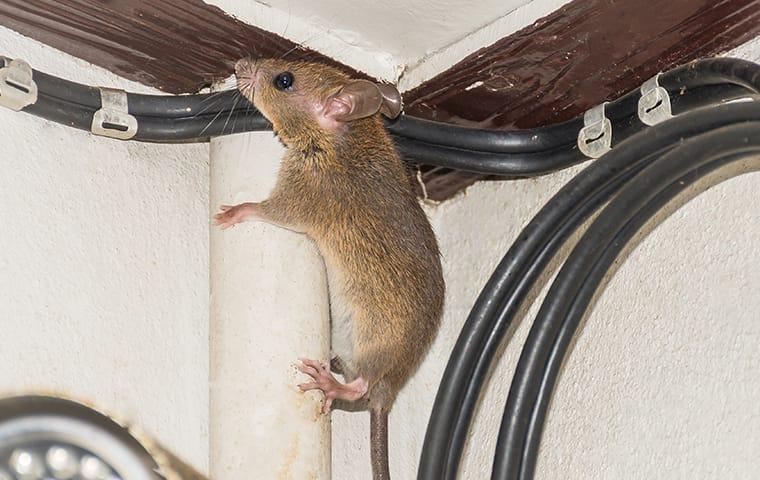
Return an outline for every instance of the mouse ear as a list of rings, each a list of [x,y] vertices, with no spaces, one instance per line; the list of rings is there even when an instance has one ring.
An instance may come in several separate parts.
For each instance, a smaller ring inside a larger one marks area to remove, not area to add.
[[[383,104],[380,111],[383,115],[390,119],[394,119],[399,116],[403,108],[403,102],[401,94],[392,84],[381,83],[376,85],[383,97]]]
[[[376,84],[367,80],[356,80],[344,86],[325,101],[324,116],[338,121],[347,122],[370,116],[379,112],[390,118],[395,118],[401,111],[402,105],[401,96],[394,86],[386,84]]]

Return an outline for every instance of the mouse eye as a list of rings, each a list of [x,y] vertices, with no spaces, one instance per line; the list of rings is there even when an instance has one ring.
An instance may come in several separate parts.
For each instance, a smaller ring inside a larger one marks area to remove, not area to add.
[[[274,80],[274,85],[278,90],[285,91],[291,90],[294,80],[293,74],[289,72],[284,72],[277,75]]]

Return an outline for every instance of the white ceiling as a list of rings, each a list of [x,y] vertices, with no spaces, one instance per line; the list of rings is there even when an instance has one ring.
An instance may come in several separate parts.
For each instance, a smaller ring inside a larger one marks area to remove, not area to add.
[[[571,0],[257,0],[203,0],[222,9],[243,21],[280,35],[378,78],[397,83],[403,90],[411,88],[439,73],[475,51],[513,33],[558,9]]]
[[[355,43],[355,37],[359,37],[379,50],[389,53],[403,65],[413,64],[429,54],[446,47],[530,2],[532,0],[481,0],[477,1],[455,0],[321,0],[302,1],[295,0],[257,0],[272,7],[329,30],[331,34],[343,38],[350,43]]]

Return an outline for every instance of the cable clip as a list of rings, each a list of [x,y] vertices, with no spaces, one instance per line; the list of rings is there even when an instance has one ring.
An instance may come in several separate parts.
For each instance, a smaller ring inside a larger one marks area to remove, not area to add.
[[[579,133],[577,143],[581,152],[588,157],[593,158],[598,158],[607,152],[611,149],[612,129],[612,125],[609,119],[605,115],[605,108],[607,101],[586,111],[584,115],[584,126]]]
[[[138,125],[137,119],[128,113],[128,100],[127,93],[123,90],[99,87],[101,94],[101,108],[93,116],[91,131],[94,134],[117,139],[126,140],[133,138],[137,132]]]
[[[659,73],[641,85],[641,97],[638,103],[638,115],[640,120],[646,125],[651,126],[658,124],[673,117],[671,108],[671,104],[669,94],[667,90],[659,85],[658,81]]]
[[[3,66],[0,70],[0,104],[15,111],[21,111],[24,107],[36,103],[38,96],[38,91],[37,86],[33,79],[33,75],[32,70],[29,64],[22,60],[18,59],[13,60],[2,57],[0,57]]]

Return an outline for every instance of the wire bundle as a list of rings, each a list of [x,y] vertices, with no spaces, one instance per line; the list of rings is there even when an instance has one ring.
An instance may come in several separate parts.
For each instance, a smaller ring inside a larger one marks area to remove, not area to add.
[[[674,196],[714,169],[760,152],[760,102],[752,101],[696,109],[632,136],[619,144],[597,162],[593,163],[562,188],[541,210],[519,236],[498,266],[477,300],[456,343],[443,376],[429,422],[418,475],[419,480],[455,479],[476,404],[498,347],[529,292],[546,266],[569,237],[600,207],[610,201],[570,255],[554,282],[533,325],[522,351],[503,415],[494,462],[492,479],[532,479],[547,408],[559,370],[571,339],[601,280],[620,251],[642,225]],[[738,62],[722,73],[740,72],[734,84],[741,84],[749,95],[760,93],[760,66],[745,62]],[[682,82],[721,80],[699,70],[678,74]]]
[[[404,157],[413,163],[463,170],[476,173],[509,177],[529,177],[563,169],[588,159],[577,147],[578,133],[584,125],[582,117],[550,126],[518,131],[502,131],[468,128],[402,115],[387,125]],[[204,140],[211,137],[251,131],[270,130],[272,125],[236,90],[213,93],[177,96],[149,95],[127,93],[128,113],[137,119],[137,131],[132,140],[151,142],[180,142]],[[700,106],[745,95],[747,85],[752,83],[750,63],[738,60],[717,58],[697,61],[659,75],[659,83],[670,93],[674,113],[684,112]],[[79,129],[91,130],[93,115],[102,107],[100,89],[59,78],[34,70],[33,77],[39,92],[37,102],[24,108],[26,112]],[[638,91],[633,91],[606,105],[605,111],[613,126],[613,145],[646,127],[637,116]],[[7,65],[7,59],[0,58],[1,65]]]

